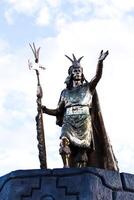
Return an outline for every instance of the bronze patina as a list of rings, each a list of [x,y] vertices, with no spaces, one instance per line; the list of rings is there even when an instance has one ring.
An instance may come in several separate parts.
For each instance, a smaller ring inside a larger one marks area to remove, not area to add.
[[[62,158],[64,167],[85,167],[89,166],[96,167],[113,170],[118,170],[118,167],[116,159],[114,155],[113,150],[106,132],[101,112],[98,98],[96,90],[96,87],[102,75],[103,65],[104,59],[108,56],[108,51],[104,52],[102,50],[99,57],[97,66],[97,70],[95,76],[89,83],[85,78],[83,73],[83,69],[80,62],[83,57],[76,59],[73,53],[73,59],[65,55],[72,63],[68,70],[68,75],[65,81],[66,87],[61,93],[57,108],[55,109],[49,109],[45,106],[42,107],[43,112],[57,117],[57,124],[62,127],[60,139],[61,139],[60,148],[59,152]]]

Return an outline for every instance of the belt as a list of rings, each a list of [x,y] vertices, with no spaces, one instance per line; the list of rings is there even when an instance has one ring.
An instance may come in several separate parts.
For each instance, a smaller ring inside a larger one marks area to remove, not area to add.
[[[85,114],[89,114],[89,107],[87,106],[74,106],[66,108],[65,116],[66,115],[72,115]]]

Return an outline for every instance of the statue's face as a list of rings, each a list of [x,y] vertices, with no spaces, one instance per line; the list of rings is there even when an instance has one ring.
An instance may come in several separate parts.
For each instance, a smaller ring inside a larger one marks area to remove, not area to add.
[[[79,68],[73,68],[72,73],[74,82],[75,81],[80,81],[82,78],[82,72],[83,74],[82,68],[78,67]]]

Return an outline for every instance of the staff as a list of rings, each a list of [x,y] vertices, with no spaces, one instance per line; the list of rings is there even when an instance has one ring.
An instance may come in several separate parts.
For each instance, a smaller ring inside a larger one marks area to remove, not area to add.
[[[36,121],[37,136],[38,144],[39,156],[40,164],[40,168],[43,169],[47,168],[46,148],[45,141],[45,134],[44,129],[43,116],[41,107],[42,105],[42,100],[43,94],[40,82],[39,71],[39,69],[46,69],[40,65],[39,62],[39,58],[40,46],[37,50],[36,48],[34,42],[33,45],[29,44],[31,48],[34,55],[35,60],[35,64],[33,65],[28,59],[28,64],[30,71],[31,69],[35,70],[37,78],[37,110],[37,115],[35,119]]]

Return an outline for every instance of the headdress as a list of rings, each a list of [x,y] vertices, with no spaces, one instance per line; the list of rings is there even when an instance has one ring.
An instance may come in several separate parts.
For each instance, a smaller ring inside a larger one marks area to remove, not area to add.
[[[69,67],[68,72],[69,76],[72,72],[72,69],[77,68],[82,68],[83,69],[81,66],[80,62],[81,60],[84,56],[81,57],[77,60],[75,56],[74,55],[75,54],[71,54],[73,55],[73,58],[72,60],[69,56],[65,55],[72,63],[73,64]]]

